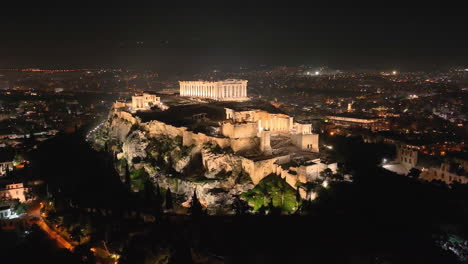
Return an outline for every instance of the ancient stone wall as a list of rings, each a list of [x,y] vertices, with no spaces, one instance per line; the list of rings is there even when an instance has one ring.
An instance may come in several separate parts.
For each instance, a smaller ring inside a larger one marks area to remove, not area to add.
[[[281,175],[280,167],[279,163],[288,162],[290,156],[289,154],[283,156],[267,159],[256,161],[246,158],[242,158],[242,166],[245,171],[249,174],[254,184],[258,184],[263,178],[273,173],[274,174]]]
[[[233,124],[229,122],[224,122],[221,127],[221,131],[222,135],[231,138],[243,138],[256,137],[258,132],[258,124],[254,122],[247,123],[241,124]]]
[[[114,113],[118,118],[125,120],[131,123],[132,125],[135,124],[139,123],[139,119],[133,116],[132,114],[125,111],[123,111],[115,110]]]
[[[200,133],[196,133],[189,131],[184,131],[183,136],[183,145],[185,146],[189,146],[193,145],[200,146],[206,143],[213,143],[218,145],[222,148],[226,148],[231,146],[230,143],[230,139],[226,138],[220,138],[204,135],[206,134]]]
[[[260,139],[257,137],[252,137],[250,138],[244,138],[230,139],[230,146],[232,150],[236,153],[245,152],[251,150],[258,149]]]
[[[150,137],[153,137],[159,135],[165,135],[170,137],[174,137],[178,136],[182,137],[187,128],[183,127],[176,127],[154,120],[151,121],[146,123],[141,124],[142,129],[148,132],[149,132]]]
[[[319,152],[319,135],[317,134],[291,134],[291,140],[294,145],[300,148],[300,149],[304,151]]]

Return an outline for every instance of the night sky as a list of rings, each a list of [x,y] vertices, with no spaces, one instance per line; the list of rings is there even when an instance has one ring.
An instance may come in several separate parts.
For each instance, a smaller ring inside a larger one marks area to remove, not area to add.
[[[293,8],[175,8],[137,7],[121,7],[116,6],[98,7],[37,8],[29,7],[2,7],[0,17],[2,37],[0,43],[0,67],[133,67],[153,69],[172,69],[201,70],[216,66],[238,67],[262,64],[275,65],[295,65],[299,64],[326,65],[341,68],[370,68],[374,67],[425,68],[437,66],[464,65],[468,63],[468,19],[463,8],[412,9],[394,8],[378,9],[312,8],[301,7]]]

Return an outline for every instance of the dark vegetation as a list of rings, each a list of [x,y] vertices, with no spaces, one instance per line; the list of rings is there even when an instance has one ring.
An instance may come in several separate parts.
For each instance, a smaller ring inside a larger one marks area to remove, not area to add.
[[[364,144],[359,139],[341,138],[333,144],[348,171],[353,173],[355,183],[340,182],[331,183],[329,187],[317,189],[319,194],[315,201],[303,202],[299,212],[288,215],[248,215],[242,200],[237,200],[233,206],[237,216],[208,216],[198,209],[190,215],[177,215],[165,214],[152,223],[124,219],[122,215],[126,208],[139,212],[157,212],[163,206],[171,211],[172,197],[168,189],[153,197],[158,190],[131,195],[115,173],[111,162],[112,158],[105,154],[93,152],[77,135],[63,135],[47,142],[39,149],[34,161],[34,171],[47,181],[50,191],[66,205],[69,199],[78,207],[97,207],[112,208],[123,213],[117,215],[92,217],[96,230],[90,243],[98,244],[107,241],[111,248],[122,255],[121,263],[141,263],[163,259],[171,263],[192,263],[191,249],[199,256],[208,256],[213,259],[221,259],[228,263],[442,263],[457,263],[457,257],[450,251],[443,250],[439,245],[455,234],[462,242],[468,235],[468,210],[468,190],[467,186],[455,185],[451,191],[443,185],[420,182],[416,177],[409,178],[386,172],[378,167],[381,158],[389,153],[377,146]],[[170,202],[163,205],[155,198],[169,195]],[[281,182],[276,178],[269,185],[282,186]],[[23,248],[20,252],[34,252],[34,248]],[[276,197],[270,200],[275,205]]]

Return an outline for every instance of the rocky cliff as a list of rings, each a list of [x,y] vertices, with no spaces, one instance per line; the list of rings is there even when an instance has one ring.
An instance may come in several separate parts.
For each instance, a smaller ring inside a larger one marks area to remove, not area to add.
[[[249,175],[243,170],[241,157],[234,154],[232,150],[224,145],[218,145],[216,139],[212,142],[208,140],[193,141],[194,143],[189,145],[184,142],[183,137],[185,130],[162,124],[158,122],[143,123],[126,112],[113,112],[109,115],[109,119],[100,126],[90,137],[92,142],[97,149],[113,152],[117,158],[116,167],[124,180],[127,173],[131,173],[132,188],[138,192],[143,185],[141,181],[149,179],[163,188],[169,188],[183,200],[189,200],[195,190],[201,202],[211,210],[222,208],[229,208],[235,197],[249,190],[254,187]]]

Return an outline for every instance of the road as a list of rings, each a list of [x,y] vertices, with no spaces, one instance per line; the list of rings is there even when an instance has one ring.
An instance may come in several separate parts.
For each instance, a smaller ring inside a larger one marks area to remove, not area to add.
[[[60,247],[65,248],[69,250],[73,250],[74,247],[66,240],[57,233],[50,228],[44,221],[42,218],[39,218],[39,219],[36,223],[42,230],[46,232],[51,239],[55,240]]]
[[[56,241],[59,247],[68,249],[69,250],[73,250],[74,246],[56,232],[50,228],[47,224],[42,218],[40,214],[41,207],[41,203],[32,203],[28,211],[28,216],[31,220],[31,218],[36,219],[34,222],[36,224],[52,239]]]

